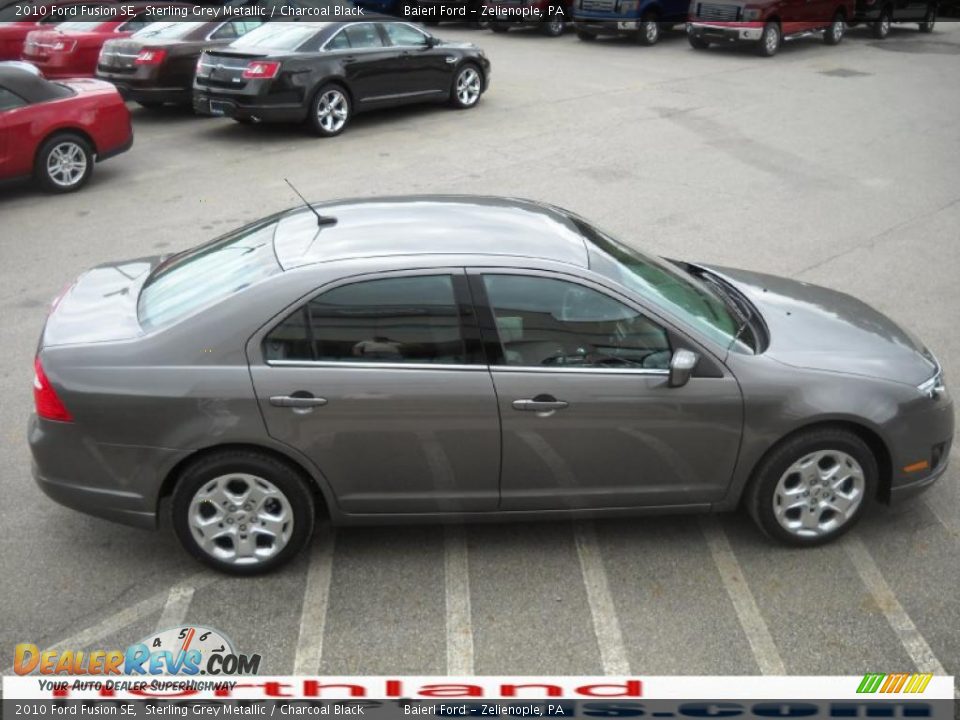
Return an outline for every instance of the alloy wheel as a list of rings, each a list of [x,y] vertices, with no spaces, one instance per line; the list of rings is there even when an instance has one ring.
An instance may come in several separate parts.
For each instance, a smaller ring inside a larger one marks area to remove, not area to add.
[[[317,105],[317,114],[318,122],[322,129],[329,133],[335,133],[342,129],[349,117],[349,103],[342,91],[336,89],[330,89],[323,93]]]
[[[467,67],[458,75],[456,83],[456,91],[457,98],[461,105],[466,107],[474,105],[480,97],[481,91],[481,79],[478,71],[471,67]]]
[[[88,165],[88,161],[83,148],[75,142],[69,140],[58,143],[47,156],[46,167],[47,175],[53,183],[62,188],[69,188],[80,182],[85,175]]]
[[[252,565],[272,559],[286,547],[293,531],[293,510],[288,499],[276,485],[259,476],[243,473],[217,476],[200,487],[189,502],[188,519],[190,530],[200,548],[212,558],[234,565]]]
[[[779,33],[776,27],[770,24],[768,31],[764,35],[764,44],[765,50],[768,55],[772,55],[777,51],[779,44]]]
[[[654,20],[648,20],[643,22],[643,31],[646,42],[646,44],[651,45],[655,44],[659,38],[659,24]]]
[[[781,527],[793,535],[806,538],[822,537],[833,533],[853,518],[864,499],[866,484],[864,472],[860,464],[850,454],[837,450],[821,450],[804,456],[789,466],[780,478],[773,495],[774,514]]]
[[[832,35],[835,42],[839,43],[844,36],[846,24],[842,17],[839,17],[833,21]]]

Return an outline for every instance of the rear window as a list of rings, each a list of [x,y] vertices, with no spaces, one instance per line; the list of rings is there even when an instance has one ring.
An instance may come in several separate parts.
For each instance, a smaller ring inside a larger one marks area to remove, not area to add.
[[[185,37],[206,23],[204,22],[177,22],[169,21],[167,22],[155,22],[141,29],[132,35],[138,38],[163,39],[177,39]]]
[[[272,221],[245,228],[233,234],[171,258],[155,269],[141,291],[138,303],[138,316],[141,326],[148,331],[174,323],[245,289],[266,278],[281,272],[273,248],[273,236],[277,221]]]
[[[294,51],[315,36],[322,30],[322,26],[278,22],[280,23],[268,23],[252,31],[230,44],[230,48],[280,51]]]

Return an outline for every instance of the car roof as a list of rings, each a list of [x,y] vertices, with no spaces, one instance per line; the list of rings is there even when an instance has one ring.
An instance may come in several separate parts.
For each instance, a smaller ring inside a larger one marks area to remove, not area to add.
[[[0,85],[19,96],[31,104],[60,98],[72,94],[61,87],[52,83],[31,71],[15,65],[0,64]]]
[[[321,227],[312,211],[304,206],[281,215],[274,237],[274,249],[280,265],[286,270],[307,265],[338,260],[409,255],[490,255],[535,258],[588,267],[586,241],[571,215],[557,208],[526,200],[487,196],[450,196],[428,195],[349,200],[313,204],[322,216],[336,218],[337,224]]]

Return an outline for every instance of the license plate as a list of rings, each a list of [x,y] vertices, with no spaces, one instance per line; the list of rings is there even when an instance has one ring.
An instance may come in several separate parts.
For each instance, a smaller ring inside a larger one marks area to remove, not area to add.
[[[231,104],[226,102],[211,100],[209,103],[209,110],[211,115],[218,116],[225,116],[231,109]]]

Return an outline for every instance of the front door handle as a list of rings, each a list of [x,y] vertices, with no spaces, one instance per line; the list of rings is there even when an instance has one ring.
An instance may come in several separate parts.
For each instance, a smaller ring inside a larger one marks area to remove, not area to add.
[[[542,412],[549,412],[566,408],[570,405],[566,401],[558,400],[550,396],[539,395],[531,399],[521,399],[513,401],[512,406],[515,410],[521,411]]]
[[[269,399],[270,404],[277,407],[286,407],[298,409],[311,408],[326,405],[329,401],[325,398],[304,395],[295,395],[291,396],[271,396]]]

